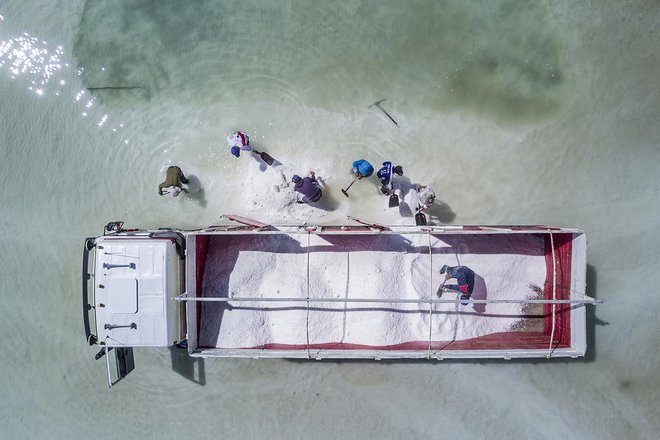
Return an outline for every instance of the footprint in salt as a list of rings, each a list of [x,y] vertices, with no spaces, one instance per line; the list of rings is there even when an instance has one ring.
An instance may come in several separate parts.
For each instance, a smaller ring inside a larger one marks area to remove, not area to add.
[[[410,278],[416,297],[423,299],[429,299],[429,292],[431,291],[433,286],[430,285],[431,279],[429,260],[428,255],[420,255],[414,258],[410,266]]]

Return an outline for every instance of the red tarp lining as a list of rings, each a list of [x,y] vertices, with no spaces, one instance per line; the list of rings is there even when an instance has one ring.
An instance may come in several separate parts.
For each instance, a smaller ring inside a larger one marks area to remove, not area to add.
[[[544,332],[502,332],[471,339],[458,341],[432,341],[431,350],[528,349],[541,349],[549,347],[552,324],[552,305],[547,303],[544,307]],[[554,233],[553,237],[556,263],[556,299],[570,299],[572,248],[573,233]],[[395,345],[373,346],[357,344],[335,343],[312,344],[308,347],[313,350],[428,350],[428,341],[412,341]],[[557,304],[555,311],[555,332],[553,342],[553,348],[563,348],[570,347],[570,304]],[[553,259],[550,236],[543,233],[545,241],[546,280],[543,291],[545,299],[553,299]],[[208,244],[208,236],[197,236],[197,293],[201,294],[204,266]],[[306,350],[307,346],[303,344],[295,345],[273,343],[244,349],[285,350]],[[202,303],[197,302],[197,325],[199,334],[200,307]]]
[[[556,299],[565,300],[570,299],[571,272],[572,254],[572,246],[573,234],[569,233],[563,233],[561,234],[553,234],[555,253],[557,277],[556,282]],[[555,323],[555,332],[553,342],[553,347],[558,348],[570,346],[571,341],[570,334],[570,304],[557,304],[555,311],[556,316]],[[544,289],[544,299],[553,299],[553,284],[552,280],[553,266],[552,253],[550,243],[550,237],[547,233],[545,236],[545,246],[546,250],[545,254],[547,274]],[[544,332],[547,336],[547,340],[548,346],[552,327],[552,305],[547,303],[544,307],[544,314],[549,317],[544,320]]]
[[[502,332],[460,341],[434,341],[431,345],[431,350],[461,350],[514,349],[541,349],[548,348],[548,336],[539,337],[543,333],[535,332]],[[358,344],[336,343],[310,344],[310,350],[391,350],[395,351],[428,350],[428,341],[414,341],[399,344],[376,346]],[[280,344],[272,343],[253,347],[249,349],[282,350],[307,350],[306,344]]]
[[[202,297],[202,285],[205,267],[205,263],[209,244],[209,236],[202,235],[198,235],[195,237],[196,241],[195,263],[196,277],[196,283],[194,297]],[[200,333],[201,311],[202,302],[196,302],[197,330],[198,339]]]

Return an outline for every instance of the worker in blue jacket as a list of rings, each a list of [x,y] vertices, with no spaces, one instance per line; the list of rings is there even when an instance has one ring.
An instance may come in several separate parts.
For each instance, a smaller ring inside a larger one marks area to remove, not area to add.
[[[387,161],[383,163],[383,167],[377,172],[377,176],[382,185],[381,190],[382,193],[389,196],[393,190],[393,183],[392,185],[393,173],[399,176],[403,176],[403,170],[400,165],[393,167],[391,161]]]
[[[367,161],[363,159],[361,159],[353,162],[353,172],[356,178],[360,179],[371,176],[373,174],[374,170],[373,166]]]
[[[445,274],[445,279],[441,286],[443,290],[451,290],[460,293],[460,300],[469,300],[472,294],[475,282],[475,272],[466,266],[453,266],[444,265],[440,270],[440,274]],[[445,282],[451,278],[455,278],[457,283],[456,285],[446,285]],[[467,302],[461,302],[462,305],[467,305]]]
[[[295,185],[294,190],[304,195],[302,200],[297,203],[302,203],[317,202],[322,196],[322,191],[313,171],[310,171],[309,176],[302,178],[297,175],[293,176],[292,180]]]

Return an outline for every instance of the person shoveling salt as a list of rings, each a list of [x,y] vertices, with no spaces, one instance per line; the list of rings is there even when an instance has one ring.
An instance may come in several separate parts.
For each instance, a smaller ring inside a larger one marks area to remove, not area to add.
[[[389,207],[394,207],[399,206],[399,198],[394,192],[392,180],[393,180],[393,173],[399,176],[403,176],[403,168],[399,165],[392,168],[392,162],[388,161],[383,163],[383,167],[377,172],[377,176],[382,185],[380,190],[384,195],[389,196]]]
[[[227,141],[230,147],[236,147],[242,150],[247,151],[252,151],[253,149],[249,144],[250,140],[248,135],[240,131],[238,131],[231,134],[227,137]]]
[[[176,197],[182,192],[188,192],[186,188],[183,187],[184,184],[190,183],[178,166],[170,166],[166,171],[166,180],[159,184],[158,194],[162,196],[166,194]]]
[[[418,203],[417,211],[415,215],[415,220],[417,225],[426,225],[427,223],[425,214],[422,211],[430,208],[435,200],[435,194],[433,190],[430,186],[426,185],[415,184],[414,187],[417,193]]]
[[[249,145],[250,141],[249,136],[241,131],[238,131],[233,133],[227,137],[227,141],[230,147],[231,154],[238,158],[241,150],[254,153],[260,156],[263,161],[272,166],[275,160],[271,156],[264,152],[256,151],[253,147]]]
[[[302,200],[298,200],[297,203],[311,203],[319,201],[322,196],[322,191],[313,171],[310,171],[308,176],[302,178],[297,175],[293,175],[292,181],[294,184],[294,190],[302,194],[303,196]]]
[[[353,172],[355,176],[358,180],[372,175],[374,171],[373,167],[367,160],[363,159],[358,160],[353,162],[352,166],[353,168]]]
[[[349,198],[348,191],[355,182],[356,180],[360,180],[373,174],[374,170],[373,166],[366,160],[362,159],[353,162],[352,166],[352,170],[355,176],[353,180],[346,189],[342,189],[342,193]]]
[[[440,274],[445,274],[445,278],[438,291],[438,296],[441,296],[442,292],[451,290],[459,293],[461,301],[469,300],[472,294],[475,282],[475,274],[473,270],[466,266],[452,266],[444,265],[440,270]],[[456,279],[457,284],[446,285],[445,282],[452,278]],[[468,305],[468,302],[461,302],[462,305]]]

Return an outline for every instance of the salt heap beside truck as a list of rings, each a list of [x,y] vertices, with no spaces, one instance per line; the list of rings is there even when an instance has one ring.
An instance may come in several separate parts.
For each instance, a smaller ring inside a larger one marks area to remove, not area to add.
[[[223,216],[234,223],[190,231],[171,229],[147,230],[124,229],[121,222],[108,223],[103,236],[85,239],[82,276],[84,325],[88,343],[101,346],[97,358],[105,356],[110,387],[133,369],[133,347],[184,347],[192,357],[302,358],[307,359],[360,359],[539,358],[584,356],[587,348],[585,305],[597,302],[586,295],[586,235],[582,230],[539,226],[385,226],[354,219],[356,224],[341,226],[271,225],[232,215]],[[471,299],[463,306],[455,294],[438,289],[444,278],[439,269],[444,265],[472,267],[477,276]],[[111,377],[109,351],[115,350],[116,380]]]

